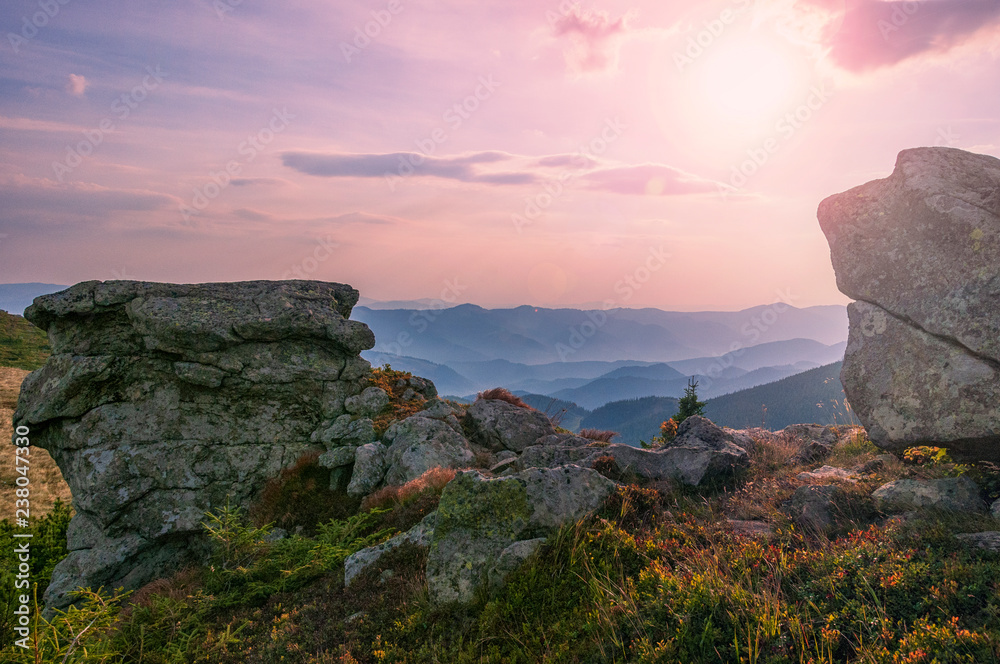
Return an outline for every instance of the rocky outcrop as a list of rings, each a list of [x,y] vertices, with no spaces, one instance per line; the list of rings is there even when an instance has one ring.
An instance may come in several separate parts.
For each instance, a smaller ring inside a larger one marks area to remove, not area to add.
[[[572,465],[549,469],[532,468],[507,477],[489,478],[475,471],[460,472],[445,488],[440,501],[428,556],[427,577],[430,600],[436,604],[470,601],[478,589],[486,584],[502,584],[503,577],[534,551],[543,538],[553,533],[563,525],[583,518],[598,508],[614,489],[615,484],[592,470]]]
[[[922,443],[946,447],[954,458],[1000,460],[1000,159],[939,146],[901,151],[892,175],[823,200],[818,209],[819,222],[828,240],[839,289],[857,301],[849,305],[850,335],[841,377],[848,400],[872,441],[881,447],[897,451]]]
[[[919,480],[905,479],[893,481],[878,488],[872,495],[880,508],[889,511],[902,511],[928,508],[964,512],[986,512],[986,505],[980,496],[979,488],[976,483],[966,477],[962,476],[955,478],[947,478],[932,480]]]
[[[37,298],[25,316],[47,332],[54,352],[45,366],[28,376],[22,388],[14,423],[30,427],[32,443],[51,452],[72,490],[75,514],[69,528],[69,556],[57,566],[44,601],[50,608],[68,605],[67,592],[81,585],[135,588],[188,561],[198,549],[204,513],[227,503],[246,507],[266,482],[307,453],[325,451],[315,432],[328,430],[345,413],[345,402],[360,394],[370,365],[357,354],[374,345],[374,337],[366,325],[348,319],[359,294],[347,285],[309,281],[257,282],[184,285],[128,281],[85,282],[58,293]],[[351,430],[360,444],[369,433]],[[328,462],[350,462],[349,453]]]
[[[630,475],[649,480],[673,479],[696,487],[708,478],[726,476],[750,463],[747,451],[735,441],[752,448],[753,440],[741,432],[721,428],[699,415],[686,419],[681,425],[677,436],[663,448],[647,450],[622,444],[596,444],[589,440],[584,446],[577,443],[586,440],[570,436],[563,440],[553,437],[541,439],[549,444],[532,446],[525,449],[519,460],[520,467],[550,467],[566,464],[592,466],[599,458],[608,457],[614,460],[617,471],[624,475]]]

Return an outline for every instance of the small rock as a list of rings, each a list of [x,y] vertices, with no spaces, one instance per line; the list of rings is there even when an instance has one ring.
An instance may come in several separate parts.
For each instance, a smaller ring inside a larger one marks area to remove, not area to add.
[[[874,473],[884,469],[887,464],[897,460],[895,456],[891,454],[881,454],[873,459],[856,466],[853,469],[857,474],[862,475]]]
[[[749,520],[742,520],[728,519],[727,522],[735,533],[755,537],[766,537],[772,535],[774,531],[772,525],[765,522]]]
[[[802,472],[797,475],[798,479],[806,481],[820,480],[824,481],[835,480],[841,480],[856,481],[852,479],[857,474],[856,471],[825,465],[813,471]]]
[[[972,480],[962,477],[931,480],[918,480],[904,479],[888,483],[882,486],[873,493],[873,497],[882,509],[899,511],[922,508],[935,508],[947,510],[977,512],[985,512],[985,505],[979,494],[979,488]]]
[[[350,413],[362,416],[374,416],[378,414],[389,405],[390,400],[388,395],[383,389],[372,386],[365,389],[361,394],[349,397],[345,401],[344,408]]]
[[[355,460],[355,448],[351,447],[339,447],[327,451],[320,455],[317,463],[322,467],[332,469],[352,464]]]
[[[535,444],[540,438],[554,434],[555,430],[547,416],[538,411],[520,407],[501,400],[479,399],[467,410],[464,421],[470,433],[470,440],[492,451],[508,450],[519,453],[527,447]]]
[[[371,493],[380,486],[385,475],[387,466],[386,461],[386,448],[380,443],[375,442],[356,448],[354,459],[354,468],[347,489],[348,494],[354,496],[363,496]]]
[[[512,456],[513,457],[506,458],[496,463],[489,469],[490,473],[497,475],[501,474],[506,470],[514,468],[518,465],[518,457]]]
[[[815,441],[809,441],[795,454],[787,460],[789,465],[806,465],[825,460],[832,452],[832,446],[828,444]]]
[[[794,493],[787,509],[788,513],[801,528],[815,532],[822,533],[830,532],[836,525],[838,511],[836,502],[845,495],[842,489],[835,485],[808,485],[797,488]]]
[[[351,415],[340,415],[329,427],[317,429],[310,438],[311,442],[324,444],[329,447],[347,445],[358,446],[367,444],[375,440],[377,436],[373,421],[367,418],[353,419]]]
[[[991,515],[996,519],[1000,520],[1000,498],[992,503],[990,510]]]
[[[1000,532],[996,531],[986,531],[977,533],[959,534],[955,536],[959,539],[965,541],[978,548],[994,552],[1000,552]]]
[[[801,440],[808,442],[817,442],[829,446],[831,446],[837,442],[838,437],[836,428],[829,426],[825,426],[814,424],[797,424],[788,426],[776,433]]]
[[[281,540],[286,538],[288,534],[286,530],[281,528],[273,528],[263,537],[264,541],[269,542],[273,542]]]

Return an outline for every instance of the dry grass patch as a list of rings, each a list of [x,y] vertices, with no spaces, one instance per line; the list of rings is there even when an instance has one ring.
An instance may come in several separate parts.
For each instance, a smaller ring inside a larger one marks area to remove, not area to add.
[[[609,443],[615,436],[619,436],[618,432],[608,430],[588,429],[581,429],[577,435],[581,437],[594,441]]]
[[[0,519],[13,519],[15,515],[15,481],[18,475],[15,469],[15,448],[12,443],[13,431],[12,420],[21,384],[28,371],[9,367],[0,367]],[[69,488],[56,464],[47,451],[33,445],[29,457],[30,501],[31,517],[35,519],[49,513],[57,498],[68,505],[72,499]]]
[[[499,400],[504,401],[512,405],[529,410],[536,410],[505,388],[494,388],[478,393],[477,399],[494,400]]]

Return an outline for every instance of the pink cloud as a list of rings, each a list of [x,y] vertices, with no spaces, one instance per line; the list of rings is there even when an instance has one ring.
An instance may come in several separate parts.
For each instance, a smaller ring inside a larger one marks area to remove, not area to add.
[[[627,23],[631,14],[627,14],[612,20],[607,12],[592,10],[582,10],[577,6],[553,23],[556,36],[569,36],[570,44],[564,52],[567,64],[572,71],[583,73],[603,71],[616,68],[618,60],[618,50],[620,38],[629,31]]]
[[[83,96],[89,83],[83,75],[69,74],[66,89],[69,94],[76,96]]]

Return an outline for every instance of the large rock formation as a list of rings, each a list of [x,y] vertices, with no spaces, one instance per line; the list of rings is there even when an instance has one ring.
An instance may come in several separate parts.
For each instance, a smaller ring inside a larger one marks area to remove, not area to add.
[[[374,336],[364,324],[348,320],[359,293],[346,285],[308,281],[256,282],[185,285],[123,281],[81,283],[62,292],[37,298],[24,315],[48,333],[54,351],[47,364],[24,380],[14,424],[30,427],[32,443],[51,452],[72,489],[76,513],[69,527],[69,556],[57,566],[44,601],[50,608],[68,605],[67,592],[80,585],[135,588],[185,562],[197,551],[204,513],[227,503],[245,507],[265,483],[308,452],[324,450],[323,444],[310,441],[314,433],[328,431],[345,411],[345,400],[361,393],[370,365],[357,354],[374,345]]]
[[[919,148],[900,152],[892,175],[823,200],[817,216],[829,242],[839,290],[858,301],[849,305],[850,335],[841,377],[851,406],[877,445],[897,451],[913,445],[936,444],[947,448],[955,458],[1000,460],[1000,159],[949,148]]]

